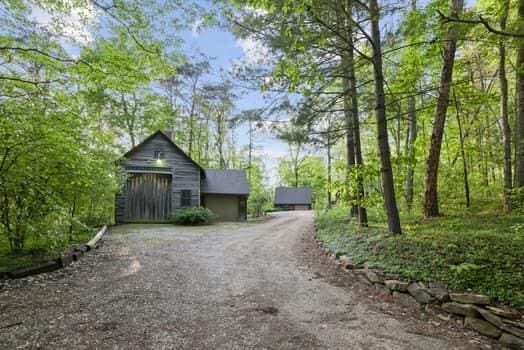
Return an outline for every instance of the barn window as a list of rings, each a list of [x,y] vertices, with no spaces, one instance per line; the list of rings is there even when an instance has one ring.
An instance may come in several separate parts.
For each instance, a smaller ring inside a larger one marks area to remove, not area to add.
[[[187,207],[191,206],[191,190],[182,190],[181,193],[181,207]]]
[[[157,160],[164,160],[165,158],[165,154],[164,152],[159,150],[155,150],[154,153],[154,159]]]

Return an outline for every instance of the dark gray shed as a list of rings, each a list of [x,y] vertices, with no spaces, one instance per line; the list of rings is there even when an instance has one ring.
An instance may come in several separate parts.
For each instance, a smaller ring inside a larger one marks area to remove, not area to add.
[[[280,208],[284,210],[310,210],[312,207],[312,192],[311,188],[307,187],[278,187],[275,191],[275,199],[274,204],[275,208]]]

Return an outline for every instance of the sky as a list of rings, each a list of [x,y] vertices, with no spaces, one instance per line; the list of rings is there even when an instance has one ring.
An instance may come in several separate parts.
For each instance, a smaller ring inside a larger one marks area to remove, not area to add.
[[[221,28],[209,28],[199,31],[186,31],[179,34],[183,41],[182,50],[186,55],[191,56],[201,53],[214,58],[211,63],[212,73],[210,79],[220,79],[220,71],[229,72],[236,63],[242,60],[254,60],[267,53],[264,48],[254,41],[237,39],[231,32]],[[287,146],[270,133],[259,131],[255,138],[256,154],[263,160],[266,172],[266,182],[272,186],[277,185],[278,173],[277,169],[279,157],[287,156]],[[242,95],[236,103],[236,112],[246,109],[251,109],[263,106],[263,96],[261,92],[251,90]],[[236,134],[239,148],[248,144],[248,138],[246,126],[241,126]]]
[[[267,54],[269,50],[255,41],[238,39],[226,29],[221,27],[204,28],[198,29],[198,18],[193,30],[182,31],[174,34],[182,39],[181,51],[189,57],[201,54],[212,58],[211,67],[212,72],[207,78],[212,81],[218,81],[225,72],[230,72],[236,63],[246,60],[250,62],[258,61]],[[79,19],[88,17],[88,23],[97,23],[98,19],[94,10],[89,8],[74,10],[71,15],[60,18],[53,17],[50,13],[37,6],[31,6],[33,20],[51,29],[52,23],[57,20],[63,22],[64,36],[74,38],[77,44],[87,44],[94,39],[87,25]],[[272,134],[268,132],[259,131],[255,137],[255,155],[264,161],[266,183],[272,186],[277,184],[278,174],[277,170],[278,158],[287,155],[287,146]],[[251,90],[243,92],[237,101],[234,113],[263,106],[263,94],[258,91]],[[237,145],[238,150],[248,144],[247,126],[239,126],[236,131]],[[78,55],[80,51],[78,46],[65,41],[62,46],[74,57]],[[211,3],[206,0],[196,0],[206,8],[210,8]]]

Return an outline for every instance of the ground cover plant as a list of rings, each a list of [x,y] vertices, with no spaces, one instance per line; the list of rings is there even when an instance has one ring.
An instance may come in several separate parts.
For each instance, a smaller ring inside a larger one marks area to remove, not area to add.
[[[10,248],[8,240],[0,236],[0,272],[7,272],[15,269],[27,267],[56,258],[61,252],[72,246],[87,242],[97,231],[87,228],[76,231],[71,237],[43,235],[33,236],[27,240],[23,252],[12,252]]]
[[[442,281],[454,290],[468,290],[487,295],[498,301],[520,307],[524,307],[524,226],[521,216],[497,213],[463,214],[452,215],[429,220],[405,220],[403,235],[392,235],[387,232],[384,222],[371,220],[368,228],[358,227],[357,223],[349,217],[347,208],[337,208],[330,211],[319,213],[316,218],[317,235],[331,250],[351,256],[357,264],[368,264],[388,272],[400,274],[405,279],[421,281]]]

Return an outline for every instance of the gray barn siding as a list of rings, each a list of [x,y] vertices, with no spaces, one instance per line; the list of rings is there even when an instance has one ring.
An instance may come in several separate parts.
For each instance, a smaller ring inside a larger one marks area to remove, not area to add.
[[[123,188],[120,192],[115,195],[115,222],[118,223],[126,221],[124,217],[125,209],[126,198],[125,193]]]
[[[140,166],[149,167],[161,166],[163,168],[170,168],[172,175],[172,207],[175,210],[180,209],[181,193],[182,190],[192,190],[191,206],[196,206],[200,205],[200,169],[175,148],[161,135],[158,135],[142,145],[132,153],[128,159],[123,163],[124,169]],[[125,183],[122,190],[116,197],[115,216],[116,222],[125,222],[125,204],[126,202]],[[154,159],[154,154],[156,150],[164,152],[165,159],[159,165]]]

